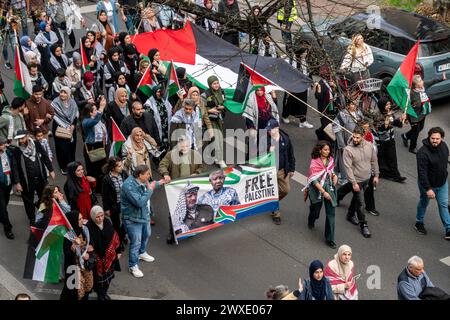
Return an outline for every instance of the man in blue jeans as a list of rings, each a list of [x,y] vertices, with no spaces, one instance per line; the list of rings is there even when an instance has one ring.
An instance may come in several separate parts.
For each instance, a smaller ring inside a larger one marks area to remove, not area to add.
[[[154,189],[165,183],[163,179],[157,182],[148,183],[151,176],[150,168],[146,165],[138,165],[132,176],[128,177],[123,184],[121,192],[121,210],[122,220],[124,224],[130,241],[129,254],[129,271],[135,277],[140,278],[144,276],[138,265],[138,260],[143,260],[147,262],[152,262],[156,259],[149,255],[146,251],[148,241],[151,234],[150,219],[150,199]]]
[[[436,199],[438,204],[440,217],[445,229],[445,239],[450,241],[450,219],[448,207],[448,174],[447,167],[449,156],[449,150],[447,144],[442,140],[446,134],[443,129],[439,127],[432,127],[428,133],[428,138],[423,140],[423,145],[417,153],[418,182],[420,194],[420,200],[417,206],[417,211],[415,229],[421,234],[425,235],[427,232],[424,226],[424,219],[427,207],[430,199]]]

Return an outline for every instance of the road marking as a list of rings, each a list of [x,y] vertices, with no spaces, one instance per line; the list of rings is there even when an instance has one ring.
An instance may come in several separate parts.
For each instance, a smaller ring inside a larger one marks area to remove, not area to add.
[[[31,298],[33,300],[40,300],[31,292],[19,281],[1,265],[0,266],[0,282],[2,286],[14,296],[18,295],[20,293],[24,293],[28,294]]]
[[[96,12],[96,9],[97,5],[88,5],[90,6],[85,6],[80,8],[80,10],[81,14],[92,13],[92,12]]]
[[[441,262],[448,266],[450,266],[450,256],[447,257],[440,260]]]
[[[9,203],[10,205],[19,206],[24,206],[23,202],[19,201],[10,201]]]

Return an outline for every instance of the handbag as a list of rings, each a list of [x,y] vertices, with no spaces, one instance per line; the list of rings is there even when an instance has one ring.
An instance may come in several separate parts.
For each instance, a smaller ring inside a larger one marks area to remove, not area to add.
[[[57,126],[57,128],[55,132],[55,136],[62,139],[72,139],[72,137],[73,133],[71,129],[67,128],[67,129],[60,126]]]
[[[323,128],[323,130],[328,136],[328,137],[334,141],[336,141],[336,136],[334,132],[333,133],[332,123],[329,123],[328,125]]]
[[[104,146],[100,148],[94,149],[89,151],[86,144],[85,143],[85,148],[88,156],[91,163],[93,163],[106,159],[107,155],[106,156],[106,151]]]

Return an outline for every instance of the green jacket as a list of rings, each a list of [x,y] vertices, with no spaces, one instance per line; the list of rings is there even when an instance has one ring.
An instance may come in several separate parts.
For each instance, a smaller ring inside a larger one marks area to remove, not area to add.
[[[159,165],[158,171],[162,176],[169,175],[172,179],[183,178],[187,178],[181,176],[181,165],[179,164],[178,157],[179,150],[175,147],[174,149],[167,153]],[[199,174],[206,171],[207,169],[206,165],[203,162],[200,153],[194,150],[190,150],[189,156],[190,170],[190,174]]]

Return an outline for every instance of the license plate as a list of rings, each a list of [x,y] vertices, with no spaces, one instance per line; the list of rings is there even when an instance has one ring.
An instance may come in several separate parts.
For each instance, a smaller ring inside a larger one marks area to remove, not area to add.
[[[445,71],[450,69],[450,63],[446,63],[448,64],[445,64],[438,66],[438,72],[440,72]]]

